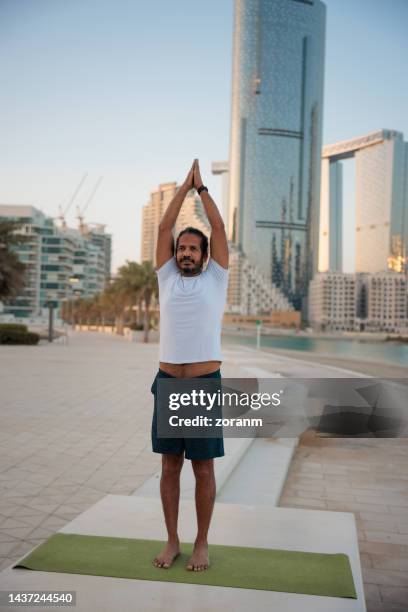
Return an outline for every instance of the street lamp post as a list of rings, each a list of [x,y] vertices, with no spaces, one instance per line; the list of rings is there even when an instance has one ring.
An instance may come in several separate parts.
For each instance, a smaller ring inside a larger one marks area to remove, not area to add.
[[[256,347],[258,351],[260,349],[261,337],[261,333],[262,321],[258,319],[256,321]]]
[[[53,341],[53,333],[54,313],[54,305],[52,301],[48,299],[47,305],[49,310],[48,327],[48,341],[51,342]]]
[[[73,331],[75,327],[74,320],[74,302],[79,298],[81,294],[81,290],[77,289],[75,289],[75,286],[78,286],[79,282],[80,282],[78,278],[73,276],[69,278],[71,292],[70,309],[70,318],[71,328]]]

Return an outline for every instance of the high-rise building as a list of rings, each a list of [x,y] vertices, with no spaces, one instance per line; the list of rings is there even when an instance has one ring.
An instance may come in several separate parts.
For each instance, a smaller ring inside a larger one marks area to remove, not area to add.
[[[228,208],[229,186],[229,161],[218,161],[212,163],[211,169],[213,175],[220,175],[222,178],[222,196],[220,208],[220,212],[223,218],[224,224],[228,236]]]
[[[324,60],[325,30],[325,5],[319,0],[236,0],[234,22],[229,203],[229,237],[260,270],[262,274],[282,290],[296,308],[300,309],[307,302],[302,299],[307,293],[308,281],[318,267],[318,249]]]
[[[403,272],[407,265],[408,229],[408,143],[403,141],[403,134],[397,131],[381,129],[356,138],[323,147],[319,267],[319,271],[341,271],[342,183],[341,161],[346,159],[355,157],[355,229],[355,272],[377,273],[390,269],[396,272]]]
[[[43,315],[49,303],[58,309],[64,300],[80,297],[88,298],[104,289],[110,277],[111,243],[111,235],[104,233],[103,226],[98,226],[96,233],[89,227],[85,230],[69,228],[65,225],[61,228],[57,226],[52,218],[47,216],[35,207],[22,205],[0,205],[0,220],[17,221],[22,224],[18,232],[30,238],[26,243],[11,246],[26,267],[26,285],[20,295],[4,300],[2,312],[18,317],[35,317]]]
[[[143,207],[142,222],[141,261],[151,261],[156,266],[156,248],[159,224],[168,205],[175,195],[178,189],[176,182],[160,184],[158,190],[151,193],[150,201]],[[176,239],[181,230],[188,226],[196,227],[209,237],[211,232],[209,222],[202,203],[200,197],[191,190],[187,195],[180,210],[173,232],[174,239]]]

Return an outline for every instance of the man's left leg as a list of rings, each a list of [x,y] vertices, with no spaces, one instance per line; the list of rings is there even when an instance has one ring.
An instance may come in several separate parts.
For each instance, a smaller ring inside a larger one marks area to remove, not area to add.
[[[195,494],[195,498],[198,529],[193,552],[186,566],[188,570],[199,571],[207,569],[209,565],[208,544],[208,533],[215,501],[216,491],[216,487],[214,471],[214,459],[201,459],[199,460],[191,460],[196,480]]]

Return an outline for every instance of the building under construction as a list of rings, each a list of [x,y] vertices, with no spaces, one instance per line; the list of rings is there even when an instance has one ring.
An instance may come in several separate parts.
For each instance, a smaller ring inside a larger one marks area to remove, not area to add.
[[[16,221],[21,224],[18,232],[30,238],[24,244],[11,246],[26,267],[26,283],[21,295],[4,301],[2,305],[3,314],[9,314],[19,318],[43,316],[51,303],[55,309],[61,309],[62,302],[80,297],[86,298],[103,291],[111,276],[111,235],[105,233],[105,226],[100,224],[85,224],[82,212],[78,214],[79,224],[77,230],[66,225],[64,215],[60,215],[60,224],[33,206],[19,205],[0,205],[0,221]]]

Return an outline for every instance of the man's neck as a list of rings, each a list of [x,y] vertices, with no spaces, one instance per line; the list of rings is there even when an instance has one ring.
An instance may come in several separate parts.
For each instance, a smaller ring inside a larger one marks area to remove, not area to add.
[[[199,272],[186,274],[181,270],[180,272],[182,276],[187,277],[193,277],[198,275],[201,274],[202,270],[197,271]]]

